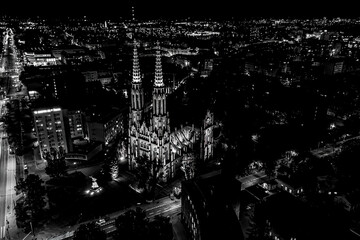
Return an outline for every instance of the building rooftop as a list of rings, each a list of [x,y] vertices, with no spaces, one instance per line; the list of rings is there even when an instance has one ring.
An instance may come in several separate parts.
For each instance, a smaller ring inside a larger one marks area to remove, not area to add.
[[[301,187],[302,185],[302,181],[301,183],[300,179],[294,178],[283,176],[282,177],[281,175],[277,177],[277,180],[282,182],[296,189],[297,188]]]
[[[111,107],[113,108],[106,109],[102,109],[94,108],[87,112],[91,122],[105,123],[104,124],[106,123],[115,117],[128,109],[127,107],[121,108]]]
[[[78,142],[79,143],[74,142],[73,147],[74,147],[74,151],[73,152],[86,154],[93,150],[96,147],[103,143],[99,142],[92,141],[90,142],[85,142],[87,143],[80,142],[82,143]]]

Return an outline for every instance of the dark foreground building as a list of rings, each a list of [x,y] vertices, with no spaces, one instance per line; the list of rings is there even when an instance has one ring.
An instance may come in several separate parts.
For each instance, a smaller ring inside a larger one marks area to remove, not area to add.
[[[228,190],[233,183],[230,183],[222,176],[221,171],[217,171],[204,175],[203,175],[198,178],[185,181],[182,182],[182,221],[188,233],[188,239],[195,240],[220,239],[225,239],[229,240],[233,239],[240,240],[244,239],[242,230],[236,213],[233,207],[234,206],[234,202]]]

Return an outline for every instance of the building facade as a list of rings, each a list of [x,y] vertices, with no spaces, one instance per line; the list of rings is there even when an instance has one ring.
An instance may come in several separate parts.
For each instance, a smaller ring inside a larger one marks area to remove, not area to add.
[[[85,71],[81,72],[84,77],[85,77],[85,81],[87,82],[91,82],[98,81],[98,72],[96,71]]]
[[[30,52],[25,52],[24,55],[24,61],[26,66],[36,66],[34,67],[40,66],[44,66],[57,65],[58,63],[56,58],[50,53],[45,53],[47,52],[42,53]]]
[[[35,128],[40,148],[40,153],[43,158],[49,153],[50,153],[52,149],[56,149],[60,154],[68,153],[68,152],[72,151],[72,144],[70,138],[70,134],[68,126],[67,114],[67,110],[59,108],[48,108],[44,109],[39,109],[34,111]]]
[[[124,133],[125,126],[124,119],[125,109],[114,108],[106,114],[93,114],[96,116],[87,116],[87,132],[89,140],[94,141],[102,142],[106,145],[113,140],[120,134]]]
[[[132,84],[130,97],[131,103],[129,114],[129,131],[128,154],[128,161],[129,169],[137,169],[136,159],[144,155],[151,161],[162,167],[160,171],[163,175],[163,181],[166,181],[174,177],[176,173],[180,170],[184,154],[193,152],[198,148],[201,152],[200,145],[206,149],[206,159],[211,157],[213,153],[213,139],[212,130],[214,122],[213,115],[209,113],[206,117],[207,120],[201,128],[205,128],[205,132],[193,126],[181,126],[181,129],[170,130],[170,124],[169,113],[167,107],[167,93],[163,78],[160,47],[158,43],[156,51],[155,74],[150,110],[144,100],[144,92],[136,43],[134,43],[133,58]],[[198,144],[201,140],[205,141],[205,144]],[[206,136],[202,138],[201,134]]]
[[[204,138],[203,142],[204,146],[204,160],[206,160],[213,157],[214,141],[213,135],[214,123],[214,114],[209,111],[208,111],[205,118],[204,123],[204,132],[203,134]]]
[[[69,111],[68,114],[69,123],[71,138],[81,138],[85,137],[84,128],[84,118],[83,113],[79,110],[75,110],[77,111]]]

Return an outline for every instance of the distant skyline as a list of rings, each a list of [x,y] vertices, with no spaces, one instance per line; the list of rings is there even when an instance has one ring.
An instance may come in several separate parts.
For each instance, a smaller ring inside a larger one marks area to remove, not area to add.
[[[224,0],[219,1],[199,0],[186,0],[176,1],[154,0],[133,0],[135,3],[135,13],[137,18],[183,17],[265,17],[271,16],[280,17],[320,17],[324,16],[333,17],[355,17],[360,16],[355,5],[348,0],[331,2],[327,1],[312,1],[308,0],[300,1],[284,1],[250,0],[246,1]],[[13,15],[32,16],[36,15],[53,16],[80,16],[82,15],[105,16],[129,18],[131,13],[131,0],[103,0],[94,2],[82,0],[72,1],[68,0],[58,1],[18,1],[6,0],[0,4],[0,14]]]

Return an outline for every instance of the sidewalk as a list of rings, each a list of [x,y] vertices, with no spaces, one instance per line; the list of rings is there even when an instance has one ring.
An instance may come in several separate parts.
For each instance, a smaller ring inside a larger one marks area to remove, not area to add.
[[[180,214],[171,218],[170,222],[172,223],[173,229],[173,240],[185,240],[189,239],[187,237],[186,231],[181,221],[181,214]]]
[[[11,209],[7,210],[6,218],[7,222],[7,231],[6,233],[7,239],[13,239],[15,240],[24,238],[21,236],[25,236],[25,235],[22,230],[17,227],[16,220],[15,210],[14,208],[17,201],[21,196],[21,194],[16,195],[14,192],[13,197],[13,203],[10,204],[10,208]]]

